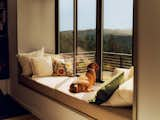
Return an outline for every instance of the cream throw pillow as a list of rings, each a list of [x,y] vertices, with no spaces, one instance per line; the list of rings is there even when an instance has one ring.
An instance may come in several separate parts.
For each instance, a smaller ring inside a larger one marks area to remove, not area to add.
[[[116,68],[113,73],[112,75],[114,75],[118,73],[119,72],[124,72],[124,81],[126,81],[133,77],[134,75],[134,67],[133,66],[128,69],[122,68]]]
[[[22,70],[22,75],[28,76],[32,75],[32,71],[30,61],[32,57],[42,57],[44,54],[44,48],[42,48],[42,49],[28,53],[20,53],[17,55],[19,63],[20,63]]]
[[[33,77],[37,77],[50,76],[54,73],[53,72],[52,60],[51,56],[45,56],[41,57],[35,57],[31,58],[31,65],[33,73]]]
[[[118,107],[125,106],[131,106],[133,103],[133,77],[131,78],[123,83],[123,85],[122,83],[119,87],[113,94],[109,100],[102,104],[104,106],[114,106]]]

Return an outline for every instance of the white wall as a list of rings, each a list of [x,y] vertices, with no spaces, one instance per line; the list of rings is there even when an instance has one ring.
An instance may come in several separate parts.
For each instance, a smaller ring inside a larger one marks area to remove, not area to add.
[[[54,33],[55,35],[54,26],[55,26],[54,23],[54,0],[18,0],[18,51],[21,52],[25,52],[41,48],[41,47],[45,47],[46,51],[53,52],[54,50]]]
[[[138,45],[137,50],[138,48],[138,120],[159,120],[160,118],[160,0],[137,0],[138,4],[138,40],[137,38]]]
[[[8,13],[9,39],[9,54],[10,60],[9,58],[10,68],[10,77],[11,77],[9,89],[10,89],[10,93],[16,93],[17,89],[17,73],[18,69],[16,54],[19,52],[25,52],[30,51],[41,48],[42,46],[46,48],[47,51],[53,51],[54,53],[54,0],[9,0],[8,3]]]

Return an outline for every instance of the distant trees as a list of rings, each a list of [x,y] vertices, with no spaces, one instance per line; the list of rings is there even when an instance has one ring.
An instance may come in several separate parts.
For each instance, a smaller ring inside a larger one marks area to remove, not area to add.
[[[131,33],[127,31],[113,30],[104,30],[104,39],[103,44],[104,52],[110,52],[127,53],[132,53],[132,35]],[[96,49],[96,31],[94,30],[84,30],[82,31],[78,31],[78,37],[77,44],[80,51],[95,51]],[[64,32],[60,32],[60,51],[63,53],[73,52],[73,31],[62,31]]]

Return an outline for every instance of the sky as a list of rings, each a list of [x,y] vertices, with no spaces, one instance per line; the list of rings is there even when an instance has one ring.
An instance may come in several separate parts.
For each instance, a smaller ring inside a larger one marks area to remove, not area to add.
[[[133,0],[104,0],[104,28],[107,29],[124,29],[124,30],[128,29],[132,29],[133,17]],[[93,29],[97,28],[96,27],[96,0],[78,0],[78,30]],[[73,0],[60,0],[60,31],[73,30]]]

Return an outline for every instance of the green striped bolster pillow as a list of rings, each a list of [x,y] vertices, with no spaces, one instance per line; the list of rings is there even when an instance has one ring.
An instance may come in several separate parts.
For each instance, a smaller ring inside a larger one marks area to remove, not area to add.
[[[104,103],[102,102],[106,102],[112,95],[119,86],[120,84],[124,82],[124,72],[121,72],[119,73],[115,76],[112,78],[111,82],[108,83],[108,81],[104,82],[99,90],[98,90],[96,95],[93,99],[89,100],[89,102],[95,104],[99,104],[97,105]]]

